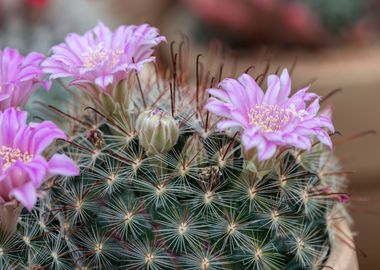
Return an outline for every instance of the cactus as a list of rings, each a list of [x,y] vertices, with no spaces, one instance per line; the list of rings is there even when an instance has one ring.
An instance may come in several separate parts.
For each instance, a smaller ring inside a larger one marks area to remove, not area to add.
[[[339,163],[328,146],[315,140],[307,151],[294,147],[279,147],[274,155],[260,155],[261,150],[244,145],[241,130],[216,128],[221,118],[203,106],[209,102],[208,86],[217,87],[213,74],[217,77],[221,69],[200,71],[200,63],[197,58],[196,84],[189,77],[189,71],[183,63],[189,62],[180,45],[180,63],[173,52],[173,72],[162,71],[158,63],[146,64],[142,73],[134,72],[127,78],[123,78],[124,89],[129,95],[128,104],[121,102],[110,92],[109,101],[114,102],[115,111],[95,96],[72,87],[73,100],[69,102],[68,111],[52,110],[61,119],[70,138],[57,142],[61,151],[77,162],[81,170],[81,176],[55,176],[45,183],[42,190],[44,194],[31,212],[23,210],[15,235],[0,235],[0,269],[148,269],[153,270],[176,269],[257,269],[323,269],[335,236],[333,224],[336,213],[344,213],[345,192],[343,194],[345,178],[341,173]],[[275,78],[269,76],[268,84]],[[250,116],[257,120],[258,115]]]

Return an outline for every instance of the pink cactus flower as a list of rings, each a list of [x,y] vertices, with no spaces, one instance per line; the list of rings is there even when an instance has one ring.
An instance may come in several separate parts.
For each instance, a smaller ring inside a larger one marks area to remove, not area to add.
[[[50,79],[70,77],[72,84],[78,84],[82,85],[95,84],[103,91],[107,91],[107,87],[115,86],[118,82],[126,78],[131,70],[135,70],[140,71],[145,63],[154,61],[153,52],[153,48],[161,42],[165,41],[165,37],[159,35],[159,30],[146,24],[140,25],[120,26],[113,32],[102,23],[100,21],[95,28],[89,31],[82,36],[74,33],[70,34],[66,37],[65,42],[53,47],[51,56],[43,62],[43,68],[46,73],[51,73]]]
[[[245,150],[256,148],[259,160],[266,160],[272,157],[276,152],[279,147],[293,147],[301,149],[309,150],[313,143],[313,139],[317,139],[322,143],[331,148],[332,144],[330,137],[327,131],[334,132],[334,128],[329,115],[326,113],[320,113],[319,97],[313,93],[308,93],[309,86],[300,90],[290,97],[291,87],[291,81],[288,72],[285,68],[280,77],[273,75],[268,76],[267,84],[268,88],[265,93],[250,75],[244,74],[237,79],[226,79],[221,82],[218,89],[209,89],[208,91],[212,96],[206,105],[206,109],[215,114],[224,118],[223,120],[218,123],[218,128],[222,130],[238,127],[242,129],[241,139]]]
[[[27,117],[27,113],[13,108],[8,108],[4,112],[0,112],[0,204],[4,204],[16,199],[30,211],[36,203],[37,197],[37,190],[41,185],[49,176],[58,174],[59,175],[71,176],[79,174],[79,169],[69,157],[61,154],[55,154],[48,160],[43,156],[43,152],[56,138],[66,138],[65,133],[50,121],[45,121],[41,123],[26,123]]]
[[[42,54],[36,53],[30,53],[25,57],[20,54],[18,50],[10,48],[6,48],[0,52],[0,111],[10,107],[23,107],[30,97],[40,86],[44,86],[46,90],[50,88],[50,82],[43,80],[44,74],[40,66],[41,62],[46,58]]]

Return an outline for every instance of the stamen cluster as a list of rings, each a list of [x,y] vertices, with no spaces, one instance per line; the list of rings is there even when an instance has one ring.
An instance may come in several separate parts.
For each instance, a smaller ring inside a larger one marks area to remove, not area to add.
[[[18,160],[20,160],[24,163],[28,163],[33,159],[33,155],[30,154],[26,152],[21,152],[19,149],[15,148],[8,147],[3,145],[4,146],[0,146],[0,159],[2,159],[3,163],[3,171],[4,171]]]
[[[264,132],[272,132],[281,130],[289,121],[293,115],[290,110],[284,109],[277,105],[257,104],[252,108],[251,108],[248,115],[249,119],[249,125],[257,126]]]

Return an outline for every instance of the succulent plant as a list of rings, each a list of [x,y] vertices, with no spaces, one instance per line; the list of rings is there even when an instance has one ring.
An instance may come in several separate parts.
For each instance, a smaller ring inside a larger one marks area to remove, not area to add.
[[[31,212],[24,210],[19,220],[17,232],[12,235],[0,234],[0,269],[200,269],[204,270],[219,269],[320,269],[324,267],[335,236],[335,220],[345,214],[344,205],[348,197],[344,192],[345,178],[331,149],[329,129],[333,129],[328,112],[319,113],[319,97],[302,89],[288,99],[291,88],[290,76],[286,70],[280,76],[264,74],[255,79],[246,73],[236,79],[226,79],[217,83],[221,68],[202,68],[198,57],[196,79],[192,80],[184,63],[189,62],[182,42],[178,53],[173,52],[173,67],[171,71],[163,70],[162,64],[155,62],[145,65],[141,72],[131,72],[120,80],[129,102],[119,100],[111,88],[121,86],[115,81],[107,85],[103,80],[97,88],[88,81],[87,86],[90,90],[68,86],[73,96],[65,111],[52,108],[57,123],[61,122],[70,138],[58,142],[60,151],[76,161],[81,171],[81,176],[55,176],[44,183],[43,194]],[[105,90],[116,110],[110,110],[99,97]],[[264,77],[268,78],[268,90],[264,93],[260,87]],[[243,119],[238,116],[247,104],[249,114]],[[101,59],[95,59],[92,67],[96,66]],[[104,31],[105,37],[112,32]]]

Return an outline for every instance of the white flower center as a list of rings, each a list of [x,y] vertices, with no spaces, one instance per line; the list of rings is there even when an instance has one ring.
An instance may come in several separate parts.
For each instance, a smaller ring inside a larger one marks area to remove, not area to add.
[[[0,146],[0,158],[1,158],[3,162],[2,169],[5,170],[15,163],[18,159],[26,163],[30,162],[33,159],[33,155],[30,154],[26,152],[22,152],[17,148],[13,148],[5,146]]]
[[[94,48],[88,48],[87,52],[82,54],[83,67],[88,68],[94,68],[98,66],[106,65],[110,68],[112,69],[113,68],[118,64],[120,60],[120,56],[124,53],[122,49],[110,49],[104,48],[103,44],[101,43]]]
[[[281,130],[290,120],[294,115],[291,110],[283,108],[277,105],[257,104],[248,112],[249,122],[250,125],[258,126],[261,131],[268,132],[273,132]]]

